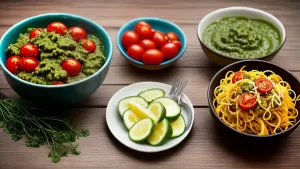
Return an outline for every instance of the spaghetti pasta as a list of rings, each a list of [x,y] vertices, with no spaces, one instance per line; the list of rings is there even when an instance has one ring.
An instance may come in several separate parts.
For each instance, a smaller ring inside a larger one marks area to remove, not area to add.
[[[241,132],[258,135],[269,135],[278,133],[286,130],[295,123],[299,113],[295,106],[296,106],[296,102],[300,101],[300,95],[297,96],[295,92],[291,88],[289,84],[271,70],[261,71],[256,70],[248,71],[244,70],[245,66],[243,66],[238,72],[228,71],[225,76],[225,78],[220,81],[220,85],[214,89],[214,98],[213,103],[215,111],[221,120],[229,126]]]

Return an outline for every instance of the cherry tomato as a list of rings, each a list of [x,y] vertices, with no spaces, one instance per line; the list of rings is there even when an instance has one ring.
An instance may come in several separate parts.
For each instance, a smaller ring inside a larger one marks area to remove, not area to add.
[[[137,32],[138,28],[141,26],[145,26],[150,28],[151,29],[150,23],[149,25],[148,23],[144,21],[141,21],[139,22],[135,25],[134,31]]]
[[[160,50],[161,47],[167,43],[167,39],[166,41],[165,36],[163,33],[159,32],[156,32],[154,33],[152,38],[155,43],[158,49],[159,48]]]
[[[152,29],[146,26],[139,26],[135,32],[138,34],[140,40],[141,39],[151,39],[153,34],[151,30]]]
[[[124,33],[122,37],[122,41],[121,39],[123,47],[126,49],[130,46],[134,44],[138,44],[139,42],[139,37],[137,33],[133,31],[128,31]]]
[[[96,48],[96,46],[94,42],[90,40],[84,39],[82,42],[82,47],[86,50],[91,53],[95,52]]]
[[[61,67],[66,71],[67,71],[67,72],[70,77],[74,77],[80,74],[82,67],[81,63],[78,60],[70,58],[71,59],[67,59],[65,60],[61,63]]]
[[[148,39],[144,39],[142,40],[141,40],[139,44],[142,46],[145,51],[149,49],[156,49],[156,45],[155,44],[152,40]]]
[[[53,83],[50,85],[60,85],[65,84],[63,82],[59,81]]]
[[[34,71],[36,67],[37,67],[39,63],[38,62],[35,58],[31,57],[24,57],[24,59],[23,57],[19,63],[20,68],[24,71],[29,73]]]
[[[39,50],[38,49],[35,45],[31,44],[24,44],[20,49],[20,56],[23,57],[32,57],[36,59],[37,58],[39,54]]]
[[[161,51],[163,54],[165,58],[166,59],[168,60],[173,58],[177,55],[179,51],[177,45],[171,42],[170,42],[166,44],[161,48]]]
[[[178,37],[176,33],[172,32],[169,32],[165,35],[169,38],[167,39],[171,41],[178,40]]]
[[[171,41],[171,42],[177,45],[178,49],[181,49],[182,45],[180,41],[176,40],[175,40]]]
[[[144,52],[144,50],[142,46],[137,44],[133,44],[135,45],[131,45],[127,50],[127,54],[132,58],[135,60],[141,61],[142,60],[142,56]]]
[[[162,52],[160,50],[156,49],[150,49],[144,52],[142,58],[143,56],[143,62],[146,64],[153,64],[151,65],[155,64],[157,65],[161,63],[162,62],[163,62],[164,57]]]
[[[244,72],[236,72],[233,77],[232,80],[232,82],[233,84],[240,80],[242,80],[244,75]]]
[[[73,39],[78,42],[82,39],[86,39],[87,38],[87,34],[83,28],[75,26],[76,27],[72,27],[68,29],[69,32]]]
[[[258,78],[257,80],[256,78],[255,85],[257,88],[258,86],[257,91],[260,92],[262,94],[266,94],[270,92],[273,88],[273,84],[272,83],[269,79],[263,78]]]
[[[33,30],[30,32],[29,38],[31,38],[29,39],[36,38],[34,37],[41,35],[39,34],[45,30],[42,28],[37,28]]]
[[[58,34],[63,35],[64,35],[66,30],[67,30],[67,28],[63,23],[59,22],[54,22],[50,23],[47,27],[47,32],[51,32],[53,31]]]
[[[165,38],[167,42],[171,42],[166,35],[165,34]]]
[[[11,73],[16,74],[20,71],[19,62],[20,62],[22,58],[18,56],[11,56],[11,58],[10,56],[6,62],[6,67]]]
[[[241,109],[244,110],[248,110],[253,108],[257,105],[258,101],[257,100],[257,96],[253,93],[243,93],[243,94],[239,96],[238,100],[238,104]]]

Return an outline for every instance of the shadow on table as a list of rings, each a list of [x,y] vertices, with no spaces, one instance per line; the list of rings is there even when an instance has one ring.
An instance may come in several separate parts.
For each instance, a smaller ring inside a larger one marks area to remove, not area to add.
[[[145,162],[163,161],[173,156],[183,150],[185,146],[189,141],[193,134],[193,130],[191,130],[188,136],[178,145],[168,150],[157,153],[145,153],[133,150],[125,146],[116,139],[114,137],[109,130],[109,129],[106,124],[107,123],[102,123],[106,125],[102,127],[105,127],[107,136],[116,149],[118,151],[122,154],[133,159]]]
[[[242,136],[233,135],[226,132],[216,127],[212,122],[212,130],[214,130],[213,137],[216,141],[214,144],[219,147],[223,151],[229,154],[231,159],[233,157],[246,162],[250,164],[265,163],[276,160],[276,158],[280,156],[284,151],[289,143],[288,137],[280,139],[268,140],[264,140],[254,139]]]

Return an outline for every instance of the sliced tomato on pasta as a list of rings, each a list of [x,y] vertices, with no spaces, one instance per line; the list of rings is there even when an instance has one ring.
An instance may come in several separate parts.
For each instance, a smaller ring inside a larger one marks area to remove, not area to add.
[[[270,92],[273,88],[273,84],[272,83],[269,79],[263,78],[258,78],[255,82],[255,86],[258,87],[257,90],[259,92],[262,94],[266,94]]]
[[[237,82],[238,81],[243,79],[245,73],[243,72],[236,72],[233,77],[232,80],[232,82],[233,84]]]
[[[254,108],[258,103],[257,96],[253,93],[243,93],[243,94],[239,96],[238,103],[239,107],[243,110],[248,110]]]

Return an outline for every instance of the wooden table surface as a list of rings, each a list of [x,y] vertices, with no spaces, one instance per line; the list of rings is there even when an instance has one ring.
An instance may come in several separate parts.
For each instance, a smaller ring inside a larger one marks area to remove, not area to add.
[[[194,0],[105,0],[100,1],[96,0],[91,1],[73,0],[20,0],[16,3],[9,0],[0,0],[0,36],[14,24],[28,17],[44,13],[57,12],[71,13],[87,17],[105,28],[108,32],[113,42],[114,50],[113,57],[108,74],[104,82],[96,92],[78,108],[70,109],[75,127],[82,127],[90,129],[90,137],[82,138],[78,141],[82,153],[78,156],[71,155],[66,158],[62,158],[58,164],[53,164],[47,156],[49,149],[45,146],[38,148],[26,148],[23,141],[15,142],[4,132],[0,130],[0,169],[27,169],[56,168],[64,169],[71,168],[85,169],[96,168],[168,168],[179,169],[183,168],[236,169],[262,168],[267,169],[300,169],[300,130],[296,130],[285,142],[274,146],[271,151],[253,150],[256,148],[239,147],[235,146],[228,137],[219,135],[216,131],[209,114],[206,93],[209,81],[219,68],[208,60],[201,49],[197,39],[196,32],[197,25],[202,17],[208,13],[219,8],[233,6],[247,6],[261,9],[273,14],[281,20],[287,29],[287,40],[281,52],[271,61],[291,71],[300,79],[300,61],[299,57],[300,49],[300,1],[294,0],[274,1],[276,0],[248,1],[234,0],[220,1],[210,0],[206,1]],[[156,81],[170,84],[174,78],[183,76],[189,79],[185,92],[194,104],[195,112],[195,122],[191,133],[183,143],[173,149],[157,154],[147,154],[136,152],[125,147],[112,136],[107,127],[105,119],[106,105],[113,94],[124,86],[141,81]],[[143,16],[150,16],[164,18],[176,23],[181,27],[187,36],[188,46],[184,56],[172,67],[159,72],[149,72],[139,70],[127,64],[116,48],[116,36],[120,27],[131,19]],[[0,76],[0,90],[14,98],[20,98],[8,85],[1,71]]]

